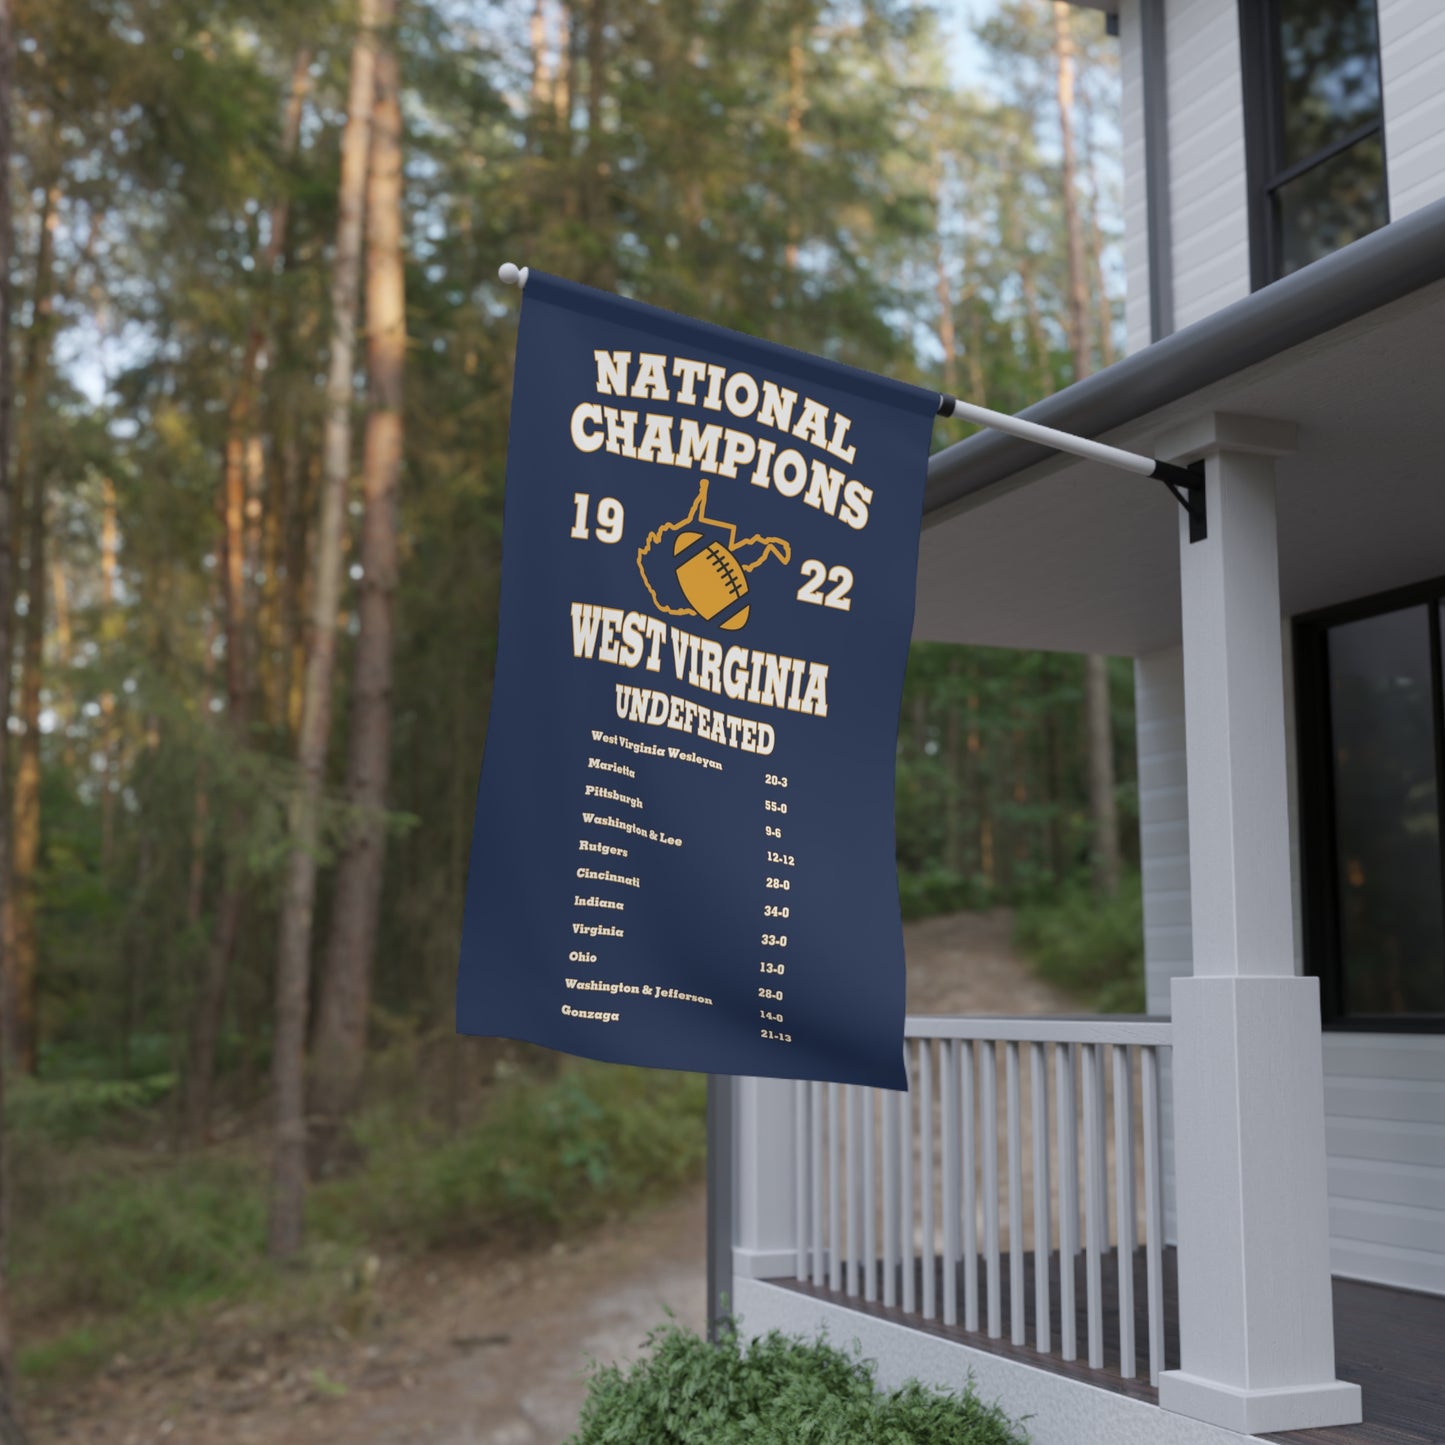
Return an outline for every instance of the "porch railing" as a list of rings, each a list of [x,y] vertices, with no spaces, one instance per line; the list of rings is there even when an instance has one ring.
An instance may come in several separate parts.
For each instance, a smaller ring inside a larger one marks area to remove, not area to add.
[[[1160,1161],[1160,1050],[1170,1046],[1169,1021],[1101,1018],[922,1018],[906,1022],[909,1093],[805,1082],[794,1084],[796,1279],[933,1320],[1002,1339],[1006,1301],[1010,1344],[1027,1347],[1031,1322],[1034,1350],[1070,1361],[1079,1357],[1078,1293],[1084,1294],[1085,1350],[1090,1367],[1105,1365],[1106,1254],[1118,1281],[1110,1307],[1120,1375],[1137,1377],[1135,1257],[1142,1243],[1145,1338],[1150,1383],[1156,1384],[1164,1362],[1163,1196]]]

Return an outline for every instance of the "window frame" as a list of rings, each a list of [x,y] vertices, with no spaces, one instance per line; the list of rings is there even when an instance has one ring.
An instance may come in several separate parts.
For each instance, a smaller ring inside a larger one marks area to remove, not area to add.
[[[1279,188],[1378,133],[1382,152],[1382,196],[1385,219],[1379,229],[1390,222],[1389,178],[1383,104],[1384,90],[1380,58],[1378,4],[1377,0],[1375,64],[1380,81],[1381,115],[1299,161],[1283,166],[1284,147],[1278,0],[1238,0],[1241,54],[1251,283],[1252,292],[1283,277],[1280,216],[1275,197]]]
[[[1340,946],[1337,840],[1327,641],[1331,627],[1426,603],[1430,644],[1437,812],[1440,821],[1442,898],[1445,894],[1445,653],[1442,649],[1442,612],[1445,608],[1445,575],[1434,579],[1325,608],[1292,618],[1297,793],[1299,820],[1300,892],[1304,973],[1319,978],[1323,1027],[1340,1032],[1399,1033],[1445,1033],[1445,1014],[1347,1014],[1344,1009],[1344,980]],[[1445,971],[1444,952],[1438,964]]]

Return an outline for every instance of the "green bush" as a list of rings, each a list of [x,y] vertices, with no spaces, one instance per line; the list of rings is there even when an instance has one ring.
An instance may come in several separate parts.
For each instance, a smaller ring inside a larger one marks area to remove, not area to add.
[[[6,1106],[9,1126],[19,1133],[44,1135],[57,1142],[71,1143],[123,1131],[127,1125],[149,1123],[148,1114],[175,1089],[176,1078],[172,1072],[161,1072],[130,1079],[94,1079],[79,1077],[56,1082],[38,1082],[22,1075],[16,1079]]]
[[[431,1247],[472,1243],[500,1232],[551,1230],[592,1222],[624,1206],[668,1193],[700,1172],[706,1159],[706,1077],[577,1061],[544,1085],[520,1080],[506,1084],[480,1124],[454,1137],[438,1137],[383,1112],[363,1119],[356,1133],[369,1161],[363,1172],[315,1189],[311,1208],[317,1226],[331,1238],[401,1237]]]
[[[498,1086],[477,1123],[450,1134],[427,1117],[416,1095],[401,1095],[362,1117],[357,1131],[366,1156],[356,1173],[314,1186],[307,1201],[307,1251],[299,1269],[278,1271],[267,1262],[265,1222],[270,1161],[260,1137],[187,1154],[94,1141],[92,1124],[117,1109],[135,1109],[150,1084],[28,1084],[13,1099],[16,1149],[13,1263],[16,1308],[34,1345],[20,1360],[27,1374],[77,1367],[132,1335],[148,1334],[162,1318],[184,1325],[191,1306],[273,1297],[282,1308],[312,1317],[337,1303],[356,1257],[374,1249],[407,1253],[494,1238],[546,1237],[664,1197],[701,1172],[705,1159],[705,1076],[565,1060],[552,1078],[517,1074]],[[64,1337],[37,1340],[36,1327],[79,1311],[88,1317]]]
[[[1143,951],[1142,895],[1139,875],[1126,876],[1115,899],[1102,899],[1081,885],[1073,885],[1055,899],[1021,907],[1016,917],[1015,940],[1044,979],[1086,1001],[1099,1013],[1143,1013],[1145,1006]]]
[[[648,1336],[648,1354],[625,1372],[615,1365],[594,1366],[578,1429],[567,1445],[1024,1445],[1028,1437],[996,1407],[984,1404],[969,1390],[961,1394],[933,1392],[913,1381],[893,1392],[876,1392],[873,1362],[851,1357],[824,1341],[802,1342],[774,1332],[744,1348],[735,1328],[725,1328],[716,1346],[670,1322]]]
[[[29,1311],[39,1314],[72,1309],[143,1313],[149,1309],[241,1290],[249,1283],[264,1251],[264,1196],[254,1168],[242,1160],[201,1156],[178,1163],[123,1163],[111,1154],[108,1168],[91,1173],[60,1169],[47,1183],[37,1218],[28,1207],[16,1220],[14,1262],[16,1293]],[[40,1192],[31,1184],[21,1190],[25,1203]]]
[[[980,876],[964,877],[942,866],[932,865],[919,872],[900,870],[898,875],[901,912],[906,921],[943,914],[988,907],[993,900],[987,881]]]

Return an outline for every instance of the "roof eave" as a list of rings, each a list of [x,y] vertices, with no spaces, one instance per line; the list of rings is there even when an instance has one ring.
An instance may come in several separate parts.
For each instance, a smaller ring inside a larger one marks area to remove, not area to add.
[[[1085,437],[1098,437],[1203,388],[1445,278],[1445,200],[1440,199],[1027,408],[1022,417]],[[981,431],[931,457],[924,503],[925,518],[993,486],[1054,454],[1049,449],[993,431]]]

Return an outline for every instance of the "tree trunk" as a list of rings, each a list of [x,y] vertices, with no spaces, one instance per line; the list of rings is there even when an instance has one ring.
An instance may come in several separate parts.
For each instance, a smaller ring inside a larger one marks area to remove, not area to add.
[[[324,466],[309,649],[298,738],[299,784],[291,804],[292,846],[284,888],[278,945],[273,1072],[274,1142],[269,1244],[273,1258],[291,1258],[301,1245],[306,1168],[305,1049],[320,804],[330,723],[330,705],[339,604],[346,491],[351,467],[351,420],[357,304],[364,201],[375,99],[379,26],[392,24],[392,0],[360,0],[358,31],[351,57],[347,119],[342,141],[337,233],[331,292],[332,325],[324,439]]]
[[[10,700],[10,642],[12,590],[11,536],[12,514],[9,464],[12,436],[12,373],[10,343],[10,278],[12,258],[11,196],[12,45],[10,0],[0,0],[0,662],[0,739],[5,736]],[[24,1445],[25,1437],[14,1414],[14,1351],[9,1302],[9,1157],[4,1122],[6,1116],[4,1094],[5,1047],[0,1047],[0,1441],[5,1445]],[[0,747],[0,892],[8,898],[8,784]],[[8,988],[0,987],[0,1042],[10,1037]],[[0,981],[10,977],[9,950],[0,934]]]
[[[1088,290],[1083,232],[1077,197],[1072,113],[1074,92],[1074,51],[1069,25],[1069,5],[1062,0],[1053,0],[1058,105],[1060,114],[1063,201],[1068,241],[1069,325],[1077,381],[1091,370],[1086,314]],[[1091,654],[1086,661],[1086,725],[1095,886],[1100,893],[1113,897],[1119,886],[1120,864],[1107,658]]]
[[[558,60],[553,85],[552,96],[559,139],[558,151],[561,156],[570,156],[573,113],[573,76],[575,72],[577,37],[568,0],[564,0],[559,12]],[[563,206],[570,213],[573,194],[572,187],[567,187]]]
[[[73,662],[73,638],[69,582],[63,562],[59,557],[52,557],[49,563],[50,583],[54,607],[54,663],[58,673],[67,674]],[[56,716],[56,732],[58,736],[61,764],[67,773],[74,774],[76,767],[73,729],[77,700],[72,690],[66,689],[61,695],[53,699],[52,706]]]
[[[257,361],[265,334],[266,312],[261,300],[252,309],[235,392],[229,407],[220,498],[221,540],[217,553],[226,644],[227,725],[233,747],[244,750],[249,740],[250,665],[246,621],[246,454]],[[204,1142],[208,1128],[216,1053],[243,904],[243,869],[234,854],[228,853],[224,866],[214,929],[192,1010],[181,1113],[182,1145],[195,1148]],[[285,158],[294,153],[309,76],[310,52],[304,48],[297,52],[282,122],[281,153]],[[284,193],[271,208],[269,233],[262,260],[263,287],[282,254],[290,200]],[[229,832],[241,833],[245,819],[234,817]]]
[[[1073,117],[1075,70],[1073,39],[1069,26],[1070,5],[1064,0],[1054,0],[1053,9],[1058,108],[1060,113],[1062,199],[1066,225],[1068,272],[1068,328],[1075,362],[1075,380],[1080,380],[1091,372],[1087,317],[1088,291],[1083,230],[1078,204]]]
[[[585,167],[581,189],[583,222],[587,230],[588,249],[583,260],[590,283],[605,289],[611,286],[611,229],[608,218],[609,167],[604,139],[602,111],[606,87],[606,46],[607,0],[588,0],[586,32],[587,96],[587,118]]]
[[[946,808],[947,825],[945,859],[947,868],[956,875],[962,876],[964,870],[963,851],[963,756],[961,747],[960,661],[957,654],[950,659],[948,673],[945,736],[945,758],[949,779]]]
[[[1086,660],[1087,727],[1090,801],[1094,838],[1094,880],[1097,891],[1112,898],[1118,891],[1121,871],[1112,747],[1112,736],[1108,658],[1091,654]]]
[[[101,845],[102,877],[109,877],[113,857],[114,840],[115,770],[115,696],[108,690],[101,695],[103,772],[102,783],[102,828]],[[108,624],[114,606],[118,548],[118,536],[115,489],[111,479],[105,476],[102,480],[103,507],[101,560],[102,582],[102,635],[108,637]]]
[[[554,99],[554,81],[549,56],[546,0],[533,0],[530,24],[530,41],[532,65],[531,90],[531,121],[534,127],[541,125],[551,109]]]
[[[799,177],[799,159],[801,152],[803,119],[806,105],[804,31],[801,25],[795,25],[791,34],[788,51],[788,105],[785,128],[790,167],[789,186],[795,198]],[[799,264],[799,232],[796,206],[789,205],[785,261],[788,272],[795,272]]]
[[[1099,182],[1093,141],[1094,123],[1087,85],[1081,92],[1083,155],[1083,168],[1088,178],[1089,196],[1089,229],[1090,273],[1095,290],[1094,299],[1099,339],[1099,352],[1102,364],[1106,368],[1114,363],[1115,357],[1113,329],[1114,317],[1103,268],[1103,240],[1099,217]]]
[[[954,303],[941,232],[942,188],[941,166],[936,155],[930,173],[930,188],[935,218],[935,290],[938,308],[938,338],[943,353],[942,376],[945,391],[952,394],[956,386],[957,354],[956,333],[954,321]]]
[[[406,320],[402,248],[402,144],[395,52],[383,47],[377,60],[377,93],[367,194],[367,328],[370,401],[366,422],[363,465],[364,506],[360,560],[359,628],[353,677],[346,797],[355,814],[339,864],[321,987],[312,1092],[314,1167],[323,1172],[335,1159],[341,1128],[360,1098],[385,847],[384,813],[389,775],[395,591],[397,579],[396,511],[403,442],[402,394]]]
[[[978,846],[979,870],[991,890],[996,882],[993,827],[989,784],[984,765],[984,751],[980,725],[980,694],[971,690],[967,699],[968,727],[965,741],[974,783],[974,795],[979,827]]]
[[[46,595],[44,470],[34,459],[35,422],[44,397],[50,362],[50,343],[54,314],[54,236],[58,221],[59,185],[51,184],[45,190],[36,265],[33,310],[26,347],[23,409],[17,434],[15,490],[22,499],[25,546],[27,610],[23,628],[20,715],[24,725],[14,775],[10,885],[11,915],[11,1031],[13,1054],[20,1068],[31,1074],[36,1073],[38,1040],[36,1034],[37,949],[34,877],[38,861],[40,817],[40,677]]]

